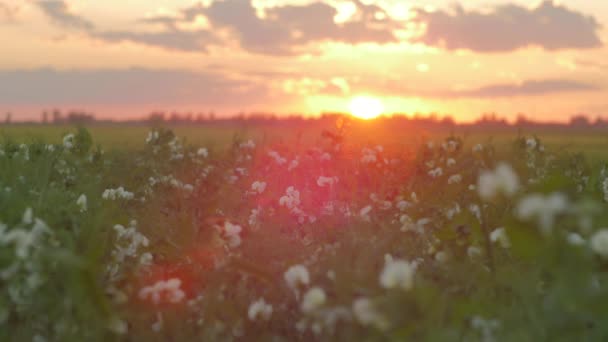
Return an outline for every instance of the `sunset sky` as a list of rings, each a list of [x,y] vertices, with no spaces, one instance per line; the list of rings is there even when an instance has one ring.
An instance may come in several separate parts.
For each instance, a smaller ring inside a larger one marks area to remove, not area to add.
[[[140,117],[152,110],[207,112],[230,115],[240,111],[295,112],[317,114],[323,111],[347,111],[354,96],[366,95],[379,99],[387,112],[451,113],[458,121],[471,121],[490,110],[513,120],[519,111],[539,120],[565,120],[577,113],[608,117],[608,29],[608,1],[592,0],[533,1],[429,0],[327,0],[323,1],[285,0],[198,0],[62,0],[48,1],[26,0],[0,0],[0,114],[11,111],[14,119],[38,118],[43,109],[85,109],[96,113],[98,117]]]

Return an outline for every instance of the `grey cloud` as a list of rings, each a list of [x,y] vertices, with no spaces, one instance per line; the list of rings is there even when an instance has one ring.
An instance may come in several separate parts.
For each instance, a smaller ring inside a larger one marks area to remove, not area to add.
[[[527,80],[518,84],[492,84],[471,89],[465,90],[449,90],[421,91],[413,87],[404,87],[401,83],[397,83],[393,81],[385,82],[380,86],[380,91],[386,93],[392,94],[396,96],[447,99],[476,98],[481,99],[504,98],[524,96],[533,96],[573,92],[595,91],[603,89],[596,85],[573,80],[559,79],[545,79],[543,80]]]
[[[250,105],[267,98],[267,89],[264,85],[241,80],[230,79],[219,73],[203,73],[175,70],[155,70],[136,68],[126,69],[94,70],[76,70],[62,71],[51,69],[0,71],[0,103],[7,106],[18,105],[40,105],[44,106],[61,105],[154,105],[197,104],[218,107],[232,106],[236,104]]]
[[[114,42],[129,41],[152,46],[161,47],[166,49],[183,51],[188,52],[206,52],[209,44],[218,40],[209,32],[204,30],[194,31],[182,31],[175,29],[172,29],[162,32],[149,33],[143,32],[113,31],[92,33],[93,37],[109,42]]]
[[[43,1],[39,1],[35,3],[46,15],[58,25],[70,28],[85,30],[93,30],[95,27],[93,23],[86,19],[71,13],[69,8],[66,2],[61,0],[45,0]]]
[[[448,97],[466,97],[489,98],[542,95],[567,92],[590,91],[601,89],[599,87],[591,84],[570,80],[551,79],[549,80],[529,80],[517,85],[509,84],[504,84],[490,85],[467,91],[449,92],[445,94]]]
[[[464,10],[461,6],[457,6],[452,13],[444,11],[429,12],[422,10],[417,10],[417,23],[424,23],[427,27],[426,32],[415,40],[421,42],[427,45],[441,47],[449,50],[466,49],[481,52],[506,52],[530,46],[537,46],[548,50],[594,48],[602,46],[602,42],[598,36],[598,32],[601,27],[595,18],[555,4],[551,1],[545,1],[532,10],[513,4],[499,6],[488,13]]]
[[[129,41],[168,49],[186,51],[205,51],[210,45],[223,43],[216,33],[221,29],[229,30],[244,50],[255,53],[275,55],[291,55],[303,52],[311,42],[334,41],[353,44],[365,42],[387,43],[398,41],[393,32],[394,28],[401,25],[391,20],[386,12],[378,6],[366,5],[356,0],[358,11],[356,20],[337,25],[334,20],[337,10],[328,4],[316,2],[305,5],[288,5],[267,9],[265,18],[259,18],[250,0],[220,0],[212,2],[208,7],[198,4],[181,10],[177,17],[162,16],[140,19],[138,23],[163,25],[165,30],[158,32],[114,31],[93,30],[93,24],[85,19],[70,13],[65,1],[57,0],[37,2],[41,9],[55,22],[62,25],[87,30],[92,37],[106,41]],[[187,31],[179,29],[179,24],[192,23],[198,15],[206,17],[213,26],[207,30]],[[379,20],[375,18],[375,13],[383,13],[387,19]]]

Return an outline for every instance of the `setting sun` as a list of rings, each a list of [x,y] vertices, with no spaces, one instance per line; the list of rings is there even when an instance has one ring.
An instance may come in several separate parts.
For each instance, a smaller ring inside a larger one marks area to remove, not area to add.
[[[360,96],[352,99],[349,106],[350,113],[354,116],[366,120],[376,118],[381,115],[384,111],[384,107],[382,103],[379,99],[371,97],[365,96]]]

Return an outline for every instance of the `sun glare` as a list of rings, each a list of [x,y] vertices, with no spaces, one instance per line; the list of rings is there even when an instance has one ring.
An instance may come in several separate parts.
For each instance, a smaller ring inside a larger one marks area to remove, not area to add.
[[[371,97],[365,96],[360,96],[352,99],[349,106],[350,112],[353,116],[363,119],[367,120],[376,118],[381,115],[384,111],[384,107],[382,103],[379,99]]]

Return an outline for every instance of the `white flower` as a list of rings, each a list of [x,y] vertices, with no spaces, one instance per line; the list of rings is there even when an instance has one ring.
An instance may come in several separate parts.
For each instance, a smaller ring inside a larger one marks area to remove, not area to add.
[[[297,208],[300,204],[300,194],[298,190],[297,190],[292,186],[291,186],[286,189],[286,194],[279,199],[279,205],[287,207],[288,209],[292,209]]]
[[[608,259],[608,228],[602,228],[593,235],[590,240],[590,244],[592,251],[599,255],[603,258]]]
[[[586,242],[580,234],[576,233],[569,233],[567,237],[567,241],[570,245],[575,246],[581,246],[585,244]]]
[[[529,138],[527,139],[526,140],[526,145],[529,150],[532,150],[536,148],[537,146],[537,142],[535,138]]]
[[[301,304],[301,308],[302,312],[307,313],[311,313],[315,311],[324,305],[326,301],[326,295],[322,288],[314,287],[308,290],[304,296]]]
[[[328,161],[332,159],[331,155],[329,153],[325,152],[321,155],[320,160],[323,161]]]
[[[536,218],[543,233],[549,233],[553,225],[556,216],[568,209],[568,201],[564,194],[558,193],[553,193],[549,195],[537,194],[531,194],[520,200],[516,209],[516,216],[522,220],[528,220]]]
[[[204,158],[207,158],[209,154],[207,148],[199,148],[197,151],[197,155]]]
[[[128,324],[124,321],[120,319],[117,317],[113,317],[109,320],[108,325],[108,329],[112,332],[116,334],[121,334],[119,335],[125,334],[128,330]]]
[[[448,183],[449,185],[456,184],[460,183],[462,180],[462,176],[460,174],[456,174],[451,176],[448,178]]]
[[[275,151],[269,151],[268,153],[268,157],[269,156],[274,159],[274,160],[278,165],[282,165],[288,162],[287,161],[287,160],[279,155],[279,153]]]
[[[370,205],[368,205],[360,210],[359,215],[361,218],[367,221],[370,221],[371,219],[369,215],[370,214],[372,210],[372,206]]]
[[[309,273],[305,266],[301,265],[294,265],[289,268],[284,274],[284,278],[288,285],[292,290],[297,290],[300,285],[308,285],[310,281]]]
[[[155,304],[159,304],[162,300],[166,300],[170,303],[177,303],[181,301],[185,298],[185,293],[181,290],[181,286],[182,282],[179,278],[171,278],[171,279],[164,281],[163,280],[159,281],[153,285],[142,288],[139,292],[138,295],[140,299],[145,300],[149,299]]]
[[[479,144],[475,144],[477,145],[473,146],[472,150],[474,153],[478,153],[482,151],[483,151],[483,145]]]
[[[389,289],[396,288],[400,288],[404,290],[409,290],[413,288],[416,269],[416,265],[404,260],[389,260],[387,259],[383,270],[380,276],[380,283],[382,287]]]
[[[377,151],[373,149],[367,148],[363,148],[362,153],[361,162],[365,164],[370,163],[376,163],[377,161]]]
[[[22,223],[28,225],[33,223],[33,212],[32,208],[28,207],[24,212],[23,216],[22,217]]]
[[[469,257],[469,258],[473,259],[481,255],[482,254],[482,250],[479,247],[475,246],[469,246],[467,249],[467,254]]]
[[[439,167],[438,167],[434,169],[429,171],[428,173],[431,177],[435,178],[439,177],[443,175],[443,169]]]
[[[252,191],[259,193],[259,194],[263,193],[266,188],[267,185],[266,182],[260,181],[255,181],[252,185],[251,187]]]
[[[256,145],[255,145],[254,141],[250,139],[250,140],[247,141],[240,144],[239,147],[243,149],[254,149]]]
[[[358,322],[364,326],[372,325],[381,330],[385,330],[388,326],[388,322],[386,318],[378,312],[374,305],[369,299],[365,298],[357,298],[353,303],[352,308],[354,315]]]
[[[103,199],[108,200],[112,200],[121,199],[130,200],[134,198],[134,194],[132,192],[126,191],[121,185],[121,187],[114,189],[107,189],[103,192],[102,197]]]
[[[299,166],[299,157],[298,157],[294,159],[293,159],[290,163],[288,167],[288,171],[292,171],[293,170]]]
[[[248,313],[248,317],[251,321],[255,321],[258,317],[263,320],[269,320],[273,312],[273,308],[272,305],[266,303],[264,299],[260,298],[249,306]]]
[[[505,163],[500,163],[494,171],[483,171],[478,180],[478,192],[481,198],[485,200],[491,200],[500,194],[504,194],[508,196],[514,195],[519,190],[519,180],[517,175],[514,171],[511,166]]]
[[[233,248],[238,247],[241,243],[241,238],[240,233],[242,232],[242,228],[239,224],[234,224],[228,220],[225,220],[224,225],[219,227],[221,236],[227,243],[228,247]]]
[[[450,258],[450,254],[444,251],[440,251],[435,254],[435,260],[440,263],[446,263]]]
[[[64,148],[69,150],[70,149],[74,147],[74,141],[75,137],[73,133],[72,135],[71,133],[66,135],[63,138],[63,144]]]
[[[510,248],[510,241],[506,233],[505,227],[501,227],[496,229],[490,233],[490,240],[495,243],[499,243],[502,248]]]
[[[159,132],[157,131],[149,131],[145,142],[147,143],[145,144],[151,144],[149,143],[156,142],[159,138]]]
[[[81,212],[83,212],[87,211],[87,198],[85,194],[81,194],[78,198],[76,202],[77,206],[78,206]]]
[[[455,159],[451,158],[449,158],[448,160],[447,158],[446,165],[449,167],[454,166],[456,163]]]
[[[338,178],[337,177],[333,177],[320,176],[317,180],[317,185],[320,187],[331,186],[338,182]]]
[[[407,210],[406,209],[411,207],[412,205],[411,203],[404,200],[400,200],[396,203],[396,207],[401,211]]]

